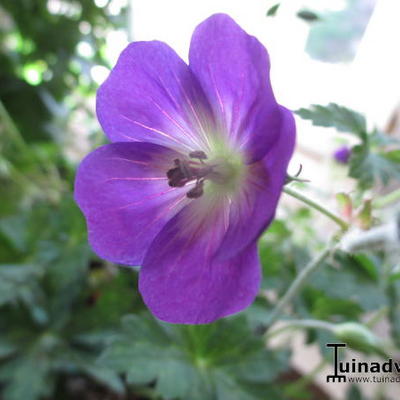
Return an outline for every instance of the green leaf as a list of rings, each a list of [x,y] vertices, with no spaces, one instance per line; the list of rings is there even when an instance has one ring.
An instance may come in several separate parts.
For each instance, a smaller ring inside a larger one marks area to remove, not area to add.
[[[392,150],[387,152],[383,152],[380,147],[389,143],[385,135],[376,131],[368,134],[365,117],[361,114],[342,106],[332,103],[327,106],[314,105],[309,109],[303,108],[295,112],[301,117],[307,120],[311,120],[314,125],[326,127],[334,127],[339,131],[346,132],[355,135],[361,140],[361,144],[353,147],[349,163],[349,176],[357,179],[360,189],[364,190],[369,188],[378,183],[386,185],[393,179],[400,179],[400,150]]]
[[[215,376],[216,398],[222,400],[257,400],[257,397],[255,397],[251,394],[247,392],[246,388],[241,386],[240,382],[234,379],[230,376],[220,371],[216,371]]]
[[[116,372],[98,365],[87,365],[83,370],[91,377],[98,382],[103,384],[109,388],[113,391],[117,393],[122,394],[125,392],[125,388],[121,379]]]
[[[26,215],[16,215],[0,219],[0,231],[10,242],[18,251],[25,251],[27,247],[26,217]]]
[[[249,390],[252,384],[271,382],[286,367],[288,360],[288,352],[272,352],[264,348],[262,337],[256,337],[247,326],[245,318],[241,317],[226,319],[209,325],[193,326],[181,326],[162,323],[147,315],[133,315],[123,318],[123,330],[107,348],[100,358],[99,363],[114,369],[118,372],[127,374],[127,380],[134,384],[147,384],[155,381],[155,390],[165,398],[182,398],[189,400],[210,398],[227,399],[231,398],[254,399]],[[238,390],[236,397],[228,397]]]
[[[196,375],[188,355],[174,345],[172,340],[164,329],[162,325],[148,317],[129,316],[124,318],[123,323],[124,335],[109,346],[99,361],[100,364],[113,368],[118,372],[126,372],[128,382],[136,384],[147,384],[156,380],[156,390],[167,398],[184,397],[195,383]]]
[[[380,154],[372,152],[366,145],[358,145],[352,148],[352,154],[350,158],[350,163],[349,176],[350,176],[358,180],[359,185],[363,190],[371,187],[377,183],[381,183],[386,186],[392,179],[396,179],[400,180],[400,164],[385,157],[385,154]]]
[[[69,323],[70,328],[76,332],[90,332],[94,333],[108,330],[118,325],[122,315],[143,309],[143,304],[136,289],[137,285],[137,273],[129,269],[121,268],[116,275],[111,275],[104,269],[95,269],[89,278],[90,281],[103,280],[95,287],[80,294],[83,296],[80,303],[80,310],[79,314],[75,315]],[[94,298],[96,300],[92,303],[89,301]]]
[[[54,321],[59,325],[64,323],[69,319],[71,308],[76,302],[81,295],[84,288],[87,283],[87,274],[91,252],[86,243],[83,244],[71,245],[60,251],[60,255],[48,266],[46,277],[46,286],[51,295],[49,300],[51,313]]]
[[[385,158],[395,163],[400,164],[400,150],[393,150],[385,153]]]
[[[308,109],[302,108],[295,112],[299,116],[304,119],[312,121],[313,125],[325,127],[334,127],[339,131],[354,134],[362,139],[366,138],[366,132],[367,130],[365,117],[361,114],[352,110],[334,103],[331,103],[327,106],[313,105]]]
[[[87,375],[99,383],[104,385],[119,394],[125,394],[125,388],[121,379],[117,373],[111,369],[104,366],[99,363],[96,363],[92,354],[70,347],[60,349],[60,353],[63,353],[57,357],[56,361],[58,369],[68,373],[73,365],[77,370]]]
[[[333,298],[344,299],[351,301],[357,304],[365,311],[369,311],[379,309],[388,303],[388,300],[383,287],[380,282],[373,278],[370,271],[366,270],[364,265],[360,264],[359,259],[338,251],[335,255],[335,266],[326,264],[315,272],[311,277],[308,284],[314,288],[321,290],[324,294]]]
[[[297,18],[298,16],[301,20],[302,19],[307,22],[315,22],[320,20],[321,18],[316,13],[309,10],[302,10],[297,13]]]
[[[49,377],[50,367],[51,367],[49,359],[34,349],[16,359],[4,365],[0,368],[0,381],[7,384],[2,394],[4,400],[35,400],[49,395],[53,391],[52,382]]]
[[[37,266],[29,264],[2,264],[0,267],[0,305],[15,300],[24,298],[34,291],[39,289],[36,284],[36,280],[41,273]]]
[[[275,16],[280,6],[280,3],[278,3],[269,8],[269,10],[267,12],[266,16],[271,17]]]
[[[318,319],[329,319],[333,317],[336,318],[339,316],[345,316],[346,319],[354,319],[360,317],[362,313],[362,308],[354,301],[345,299],[328,297],[322,292],[318,292],[312,307],[312,314]]]

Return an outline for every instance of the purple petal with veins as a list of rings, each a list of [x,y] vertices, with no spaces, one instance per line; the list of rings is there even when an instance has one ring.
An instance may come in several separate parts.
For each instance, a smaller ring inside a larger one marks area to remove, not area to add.
[[[91,246],[103,258],[126,265],[140,265],[139,288],[145,302],[156,317],[169,322],[191,324],[206,323],[241,310],[252,302],[259,288],[260,268],[257,252],[257,239],[273,219],[295,143],[295,127],[292,113],[276,102],[269,79],[269,57],[264,47],[226,15],[218,14],[209,18],[197,27],[192,37],[188,67],[167,44],[155,41],[131,43],[124,51],[97,95],[97,114],[105,133],[113,143],[97,149],[83,160],[78,170],[75,185],[75,198],[86,218]]]
[[[89,240],[95,252],[105,259],[118,263],[133,265],[141,265],[146,251],[151,242],[167,221],[188,202],[186,195],[187,188],[171,188],[165,175],[165,170],[168,166],[171,158],[179,157],[179,153],[164,147],[150,143],[115,143],[103,146],[88,155],[82,162],[78,170],[75,185],[75,198],[86,217],[89,235]]]

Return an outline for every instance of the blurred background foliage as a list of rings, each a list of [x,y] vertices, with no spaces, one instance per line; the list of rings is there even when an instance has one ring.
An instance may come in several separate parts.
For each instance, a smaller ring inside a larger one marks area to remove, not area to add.
[[[77,162],[88,149],[97,146],[103,139],[94,115],[92,104],[97,85],[92,77],[93,68],[107,68],[105,34],[126,24],[126,8],[117,14],[108,12],[112,1],[96,2],[81,0],[1,0],[0,7],[0,305],[0,398],[6,400],[71,399],[181,399],[185,400],[328,399],[328,395],[309,378],[301,375],[290,364],[290,346],[271,346],[265,331],[271,309],[299,272],[326,240],[316,231],[315,214],[306,208],[286,209],[286,218],[278,218],[260,241],[259,248],[264,270],[263,288],[257,301],[244,313],[204,326],[174,326],[156,321],[145,308],[137,291],[137,276],[134,270],[118,267],[97,258],[87,244],[85,222],[72,197],[73,179]],[[388,267],[383,254],[378,252],[351,256],[337,251],[313,276],[293,302],[293,308],[285,319],[316,319],[338,324],[348,321],[365,321],[365,315],[388,315],[390,320],[391,342],[400,346],[400,275]],[[397,177],[399,154],[387,149],[384,133],[368,132],[362,116],[334,105],[299,111],[301,116],[323,126],[334,126],[361,139],[349,166],[357,188],[353,196],[344,199],[354,207],[362,207],[362,192]],[[335,340],[331,332],[307,329],[307,342],[319,344],[321,354],[326,355],[325,343]],[[377,354],[376,350],[361,339],[356,344],[363,352]],[[348,400],[362,398],[355,386],[348,393]],[[387,163],[383,178],[378,166],[383,163]],[[368,223],[372,221],[371,212],[363,211]],[[356,168],[362,162],[361,174]]]
[[[357,45],[361,39],[367,26],[367,24],[375,6],[376,0],[348,0],[346,6],[341,11],[332,11],[318,14],[317,19],[324,22],[320,24],[313,24],[310,32],[306,49],[309,54],[314,58],[322,61],[335,63],[340,62],[347,62],[352,60],[356,53]]]

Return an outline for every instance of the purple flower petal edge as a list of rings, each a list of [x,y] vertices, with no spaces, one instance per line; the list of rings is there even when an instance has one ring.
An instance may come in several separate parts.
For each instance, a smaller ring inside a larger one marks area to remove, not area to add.
[[[192,222],[196,211],[191,203],[168,222],[152,244],[146,256],[139,277],[139,289],[146,304],[159,319],[173,323],[190,324],[204,324],[239,311],[251,304],[258,292],[260,285],[260,267],[256,244],[251,245],[233,258],[225,261],[216,261],[213,255],[224,232],[222,220],[223,216],[217,213],[210,212],[207,217],[199,223]]]
[[[130,265],[141,265],[146,251],[154,238],[169,219],[187,203],[186,191],[181,188],[172,188],[168,186],[165,171],[171,160],[179,156],[175,151],[155,144],[139,142],[135,143],[115,143],[102,146],[88,155],[80,164],[75,181],[74,195],[76,201],[87,219],[89,241],[94,251],[103,258],[118,263]]]
[[[157,41],[131,43],[121,54],[115,66],[107,79],[98,90],[96,108],[98,118],[108,138],[113,142],[131,142],[138,141],[149,142],[186,152],[200,148],[205,145],[205,139],[197,133],[209,127],[200,124],[213,124],[212,112],[203,92],[194,76],[182,59],[167,44]]]
[[[263,45],[254,37],[246,33],[232,18],[224,14],[215,14],[204,21],[194,31],[190,45],[189,58],[189,66],[199,81],[210,103],[222,130],[227,132],[229,139],[235,147],[242,147],[248,155],[249,163],[262,159],[276,139],[281,121],[281,114],[273,93],[269,77],[270,65],[268,53]]]

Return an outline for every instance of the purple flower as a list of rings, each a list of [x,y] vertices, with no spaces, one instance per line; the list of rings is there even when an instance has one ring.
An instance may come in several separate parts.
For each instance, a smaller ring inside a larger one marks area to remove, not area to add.
[[[343,164],[347,164],[351,155],[351,150],[350,148],[346,146],[342,146],[335,151],[333,155],[335,160],[339,163]]]
[[[270,84],[268,54],[258,40],[247,34],[227,15],[214,15],[199,25],[193,34],[189,56],[189,67],[168,45],[157,41],[132,43],[122,53],[117,63],[97,94],[97,116],[111,143],[99,148],[87,156],[80,165],[75,182],[75,197],[87,220],[89,240],[95,252],[107,260],[128,265],[140,265],[139,289],[147,306],[159,319],[174,323],[207,323],[241,310],[250,304],[259,290],[260,266],[257,254],[257,239],[272,221],[285,178],[287,165],[292,155],[295,139],[295,127],[292,113],[276,103]]]

